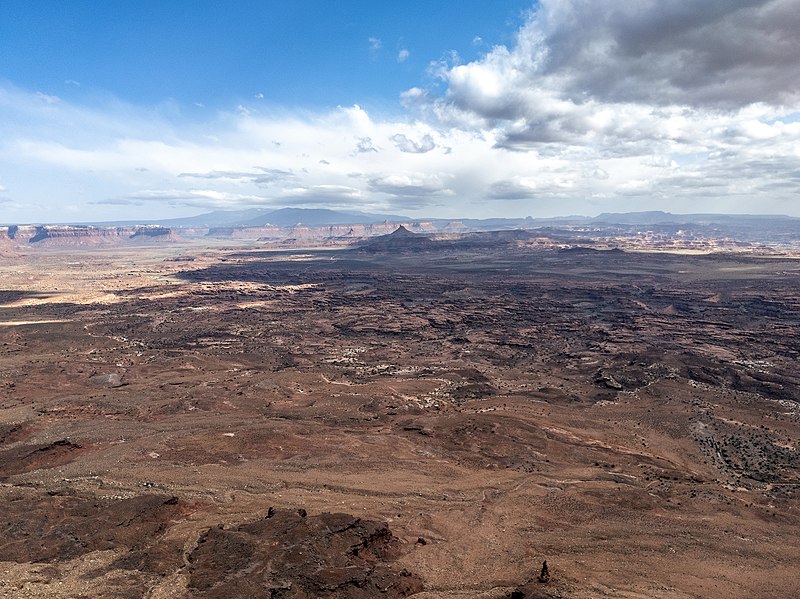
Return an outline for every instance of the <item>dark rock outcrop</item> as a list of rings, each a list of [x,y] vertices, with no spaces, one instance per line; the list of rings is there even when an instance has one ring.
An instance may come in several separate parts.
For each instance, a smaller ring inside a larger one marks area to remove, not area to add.
[[[396,253],[425,251],[436,247],[437,243],[426,236],[409,231],[405,226],[400,225],[396,230],[389,234],[376,237],[362,244],[358,247],[358,251],[370,253],[380,253],[389,252]]]
[[[399,543],[386,524],[341,513],[326,513],[308,517],[304,510],[270,509],[262,520],[226,529],[221,526],[209,529],[200,536],[196,547],[189,555],[189,588],[194,597],[262,597],[304,599],[323,597],[352,599],[380,597],[393,598],[407,597],[422,590],[421,580],[408,572],[394,568],[389,564],[399,555]]]
[[[96,550],[118,550],[143,551],[153,546],[184,508],[175,496],[145,495],[123,500],[93,499],[52,491],[48,493],[20,489],[5,498],[0,524],[0,531],[3,540],[0,544],[0,561],[27,562],[47,562],[74,558]],[[169,559],[169,565],[165,570],[177,568],[180,562],[180,550],[174,549]]]

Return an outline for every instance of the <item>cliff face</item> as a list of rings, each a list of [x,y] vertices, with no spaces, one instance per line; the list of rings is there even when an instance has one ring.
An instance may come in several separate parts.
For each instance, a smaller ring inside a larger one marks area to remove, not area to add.
[[[14,225],[0,228],[2,232],[2,237],[11,241],[16,244],[21,243],[26,243],[37,234],[38,226],[34,225]]]
[[[8,228],[0,228],[0,257],[5,258],[16,256],[15,244],[12,238],[9,234]]]
[[[442,233],[464,233],[467,229],[466,225],[461,221],[453,221],[446,224],[442,229]]]
[[[96,245],[113,243],[121,238],[130,237],[131,233],[120,227],[86,227],[64,226],[38,226],[33,236],[28,238],[28,243],[34,244],[55,245]]]
[[[272,225],[255,227],[236,226],[232,227],[216,227],[209,229],[208,236],[212,237],[223,238],[271,241],[289,240],[302,241],[357,240],[388,234],[395,230],[400,223],[388,222],[369,224],[349,224],[314,226],[299,225],[290,227],[281,227]],[[425,222],[404,223],[408,230],[420,233],[434,233],[438,229],[431,223]]]
[[[171,228],[158,226],[143,226],[141,227],[136,227],[134,231],[129,238],[130,240],[138,242],[147,242],[151,241],[160,242],[176,241],[180,239],[180,236],[175,233]]]
[[[285,237],[284,229],[276,226],[271,226],[249,227],[239,226],[237,227],[216,227],[209,229],[207,235],[211,237],[236,239],[251,240],[257,240],[263,238],[280,238]]]
[[[19,248],[27,246],[42,247],[87,247],[113,245],[120,245],[153,241],[160,242],[173,241],[178,238],[170,228],[155,226],[117,227],[54,225],[17,225],[0,228],[0,247]]]
[[[196,239],[204,237],[271,242],[312,243],[344,245],[392,233],[401,225],[413,233],[429,234],[438,232],[438,227],[430,222],[387,222],[368,224],[309,226],[300,225],[287,227],[271,225],[251,227],[242,226],[205,228],[201,227],[174,228],[155,225],[125,226],[27,225],[0,227],[0,248],[7,253],[21,248],[42,247],[92,247],[172,242],[187,239]]]

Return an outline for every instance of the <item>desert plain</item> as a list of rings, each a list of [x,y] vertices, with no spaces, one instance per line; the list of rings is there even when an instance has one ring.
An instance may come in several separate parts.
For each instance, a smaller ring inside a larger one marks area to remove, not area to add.
[[[252,241],[166,243],[133,247],[55,248],[8,253],[0,270],[0,597],[269,597],[566,598],[788,598],[800,595],[800,385],[800,259],[790,253],[674,252],[536,242],[526,235],[486,236],[436,243],[399,235],[348,247],[271,247]],[[537,580],[546,559],[550,579]]]

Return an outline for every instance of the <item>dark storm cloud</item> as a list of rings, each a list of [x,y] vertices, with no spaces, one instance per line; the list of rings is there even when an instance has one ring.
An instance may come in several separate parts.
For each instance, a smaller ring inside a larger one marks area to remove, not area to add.
[[[580,136],[595,133],[617,137],[651,137],[655,132],[639,129],[645,115],[639,115],[631,128],[614,129],[625,124],[625,118],[599,121],[593,117],[604,106],[615,106],[620,114],[633,104],[650,109],[655,121],[660,107],[679,106],[701,110],[735,110],[757,102],[778,107],[800,101],[800,7],[796,0],[645,0],[630,3],[613,0],[542,0],[518,33],[513,47],[498,46],[476,62],[442,67],[438,73],[448,86],[444,98],[426,101],[440,120],[472,126],[492,126],[505,122],[514,130],[508,132],[508,143],[582,143]],[[419,89],[414,97],[429,98]]]
[[[558,76],[566,81],[565,89],[574,99],[584,93],[604,101],[667,104],[707,105],[730,108],[757,102],[779,104],[797,99],[800,74],[800,7],[795,0],[646,0],[642,2],[619,2],[608,0],[577,0],[554,2],[543,1],[542,25],[547,56],[541,74]]]

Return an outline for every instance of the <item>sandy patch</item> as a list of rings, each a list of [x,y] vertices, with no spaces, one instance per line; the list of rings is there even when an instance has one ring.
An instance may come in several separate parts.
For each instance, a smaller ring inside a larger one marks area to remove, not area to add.
[[[31,320],[9,321],[0,321],[0,326],[17,326],[36,325],[43,324],[60,323],[71,322],[71,320],[65,319],[52,319],[48,320],[39,320],[35,321]]]

